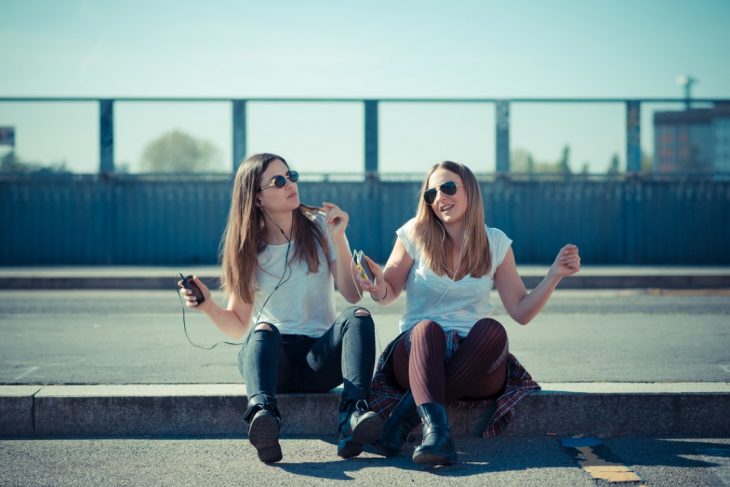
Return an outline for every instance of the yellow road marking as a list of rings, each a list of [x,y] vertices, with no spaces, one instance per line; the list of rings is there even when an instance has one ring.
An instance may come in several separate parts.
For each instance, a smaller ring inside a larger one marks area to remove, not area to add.
[[[606,480],[610,482],[640,482],[641,480],[639,476],[629,468],[621,464],[609,462],[602,459],[595,454],[591,447],[582,446],[574,448],[579,452],[578,462],[581,467],[594,478]]]

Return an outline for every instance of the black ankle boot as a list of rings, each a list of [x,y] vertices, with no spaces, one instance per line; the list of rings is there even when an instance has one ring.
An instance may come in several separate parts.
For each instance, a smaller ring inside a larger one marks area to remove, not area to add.
[[[444,465],[457,462],[457,453],[452,438],[445,407],[438,403],[426,403],[416,407],[423,426],[423,440],[421,445],[416,448],[413,454],[413,462],[420,464]]]
[[[281,448],[278,439],[281,423],[281,416],[277,407],[276,399],[270,396],[263,394],[256,394],[249,400],[247,409],[244,415],[244,420],[249,423],[248,434],[249,441],[256,449],[260,460],[266,463],[272,463],[280,461],[282,458]]]
[[[384,424],[382,434],[378,441],[373,445],[377,452],[387,457],[392,457],[398,455],[409,434],[415,426],[419,424],[420,420],[412,393],[409,389],[397,404],[389,417]]]
[[[343,400],[340,406],[339,437],[337,453],[341,458],[350,458],[359,455],[362,451],[364,444],[370,444],[377,440],[381,433],[382,427],[382,422],[377,414],[369,410],[369,406],[365,400]]]

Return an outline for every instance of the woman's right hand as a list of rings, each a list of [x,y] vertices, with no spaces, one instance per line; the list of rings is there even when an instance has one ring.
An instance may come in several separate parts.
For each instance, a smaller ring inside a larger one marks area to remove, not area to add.
[[[369,280],[365,279],[358,273],[358,282],[361,289],[365,291],[368,291],[375,300],[380,300],[385,296],[387,283],[386,285],[382,268],[366,255],[364,257],[369,265],[375,277],[375,281],[373,285]]]
[[[202,304],[198,304],[198,302],[192,291],[184,288],[182,280],[179,280],[177,284],[180,287],[179,292],[185,301],[185,307],[197,309],[203,311],[209,306],[212,301],[210,290],[200,279],[196,274],[193,278],[194,282],[200,290],[204,298],[204,302]]]

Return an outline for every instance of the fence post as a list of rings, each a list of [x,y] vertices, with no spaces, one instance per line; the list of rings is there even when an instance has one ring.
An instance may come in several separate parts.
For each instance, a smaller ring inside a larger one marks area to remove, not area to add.
[[[378,155],[378,100],[364,100],[364,129],[365,171],[367,179],[377,178],[379,168]]]
[[[640,109],[640,101],[626,101],[626,149],[627,173],[638,174],[641,170],[641,149],[640,130],[641,126]]]
[[[496,116],[496,171],[498,175],[507,175],[510,171],[510,153],[509,130],[509,101],[505,100],[501,100],[496,102],[495,112]]]
[[[232,100],[232,139],[233,143],[232,158],[232,167],[234,174],[246,154],[247,149],[246,130],[246,100]]]
[[[115,164],[114,157],[114,124],[113,109],[114,99],[103,99],[99,101],[99,124],[100,160],[99,173],[113,173]]]

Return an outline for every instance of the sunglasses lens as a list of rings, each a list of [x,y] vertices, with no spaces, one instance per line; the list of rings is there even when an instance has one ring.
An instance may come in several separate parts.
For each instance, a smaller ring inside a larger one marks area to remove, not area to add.
[[[437,191],[435,188],[431,188],[423,193],[424,201],[429,205],[433,203],[436,197]]]
[[[288,179],[292,182],[297,182],[299,178],[299,173],[296,171],[289,171],[287,174]]]
[[[286,183],[286,179],[284,176],[278,175],[273,178],[274,180],[274,185],[276,188],[280,188],[284,187]]]
[[[452,181],[448,181],[439,186],[441,190],[444,194],[449,195],[455,195],[457,188],[456,184]]]

